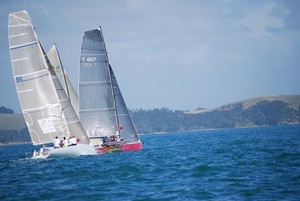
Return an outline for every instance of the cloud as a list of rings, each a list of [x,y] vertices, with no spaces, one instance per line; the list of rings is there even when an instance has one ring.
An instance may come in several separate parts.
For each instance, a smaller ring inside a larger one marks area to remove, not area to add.
[[[242,27],[249,32],[250,35],[255,38],[259,38],[267,36],[271,34],[270,30],[282,29],[285,26],[284,17],[289,14],[289,11],[285,8],[284,8],[282,4],[273,2],[272,2],[261,5],[260,5],[252,10],[246,12],[244,17],[238,20],[237,19],[237,24]]]

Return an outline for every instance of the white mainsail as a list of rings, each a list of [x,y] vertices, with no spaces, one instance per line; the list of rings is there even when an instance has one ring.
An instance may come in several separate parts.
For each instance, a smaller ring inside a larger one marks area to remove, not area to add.
[[[82,144],[89,144],[90,142],[77,116],[52,67],[38,39],[27,11],[21,11],[9,14],[9,44],[11,60],[14,78],[19,100],[22,110],[33,144],[42,144],[52,142],[55,136],[62,137],[74,136],[79,139]]]
[[[140,141],[130,117],[126,106],[122,96],[115,77],[109,63],[104,40],[101,29],[100,28],[84,32],[80,60],[79,83],[79,114],[80,120],[87,134],[91,139],[104,136],[119,134],[125,143],[138,142]]]
[[[68,76],[63,67],[59,54],[58,50],[55,43],[49,51],[47,55],[54,70],[65,92],[70,99],[72,105],[77,115],[78,116],[79,116],[78,109],[78,97],[77,93],[74,88]]]

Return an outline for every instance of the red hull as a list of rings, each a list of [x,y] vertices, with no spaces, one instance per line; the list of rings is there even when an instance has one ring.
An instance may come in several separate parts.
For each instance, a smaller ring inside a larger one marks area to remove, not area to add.
[[[130,151],[134,151],[141,150],[142,148],[142,142],[136,142],[138,143],[123,144],[119,146],[113,146],[105,147],[101,147],[96,149],[97,153],[104,153],[117,152]]]

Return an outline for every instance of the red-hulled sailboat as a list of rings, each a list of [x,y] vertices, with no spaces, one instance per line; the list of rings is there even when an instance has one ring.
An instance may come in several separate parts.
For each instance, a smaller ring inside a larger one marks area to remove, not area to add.
[[[134,151],[142,149],[142,143],[137,133],[123,98],[115,76],[109,61],[101,27],[97,29],[89,30],[84,33],[81,50],[80,60],[79,81],[79,118],[90,140],[95,147],[97,153],[101,153],[125,151]]]

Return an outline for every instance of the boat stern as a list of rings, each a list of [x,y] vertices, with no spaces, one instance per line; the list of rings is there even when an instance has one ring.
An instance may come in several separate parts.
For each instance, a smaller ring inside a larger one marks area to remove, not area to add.
[[[135,143],[123,144],[121,148],[121,151],[137,151],[142,149],[142,142],[138,141],[140,142]]]

